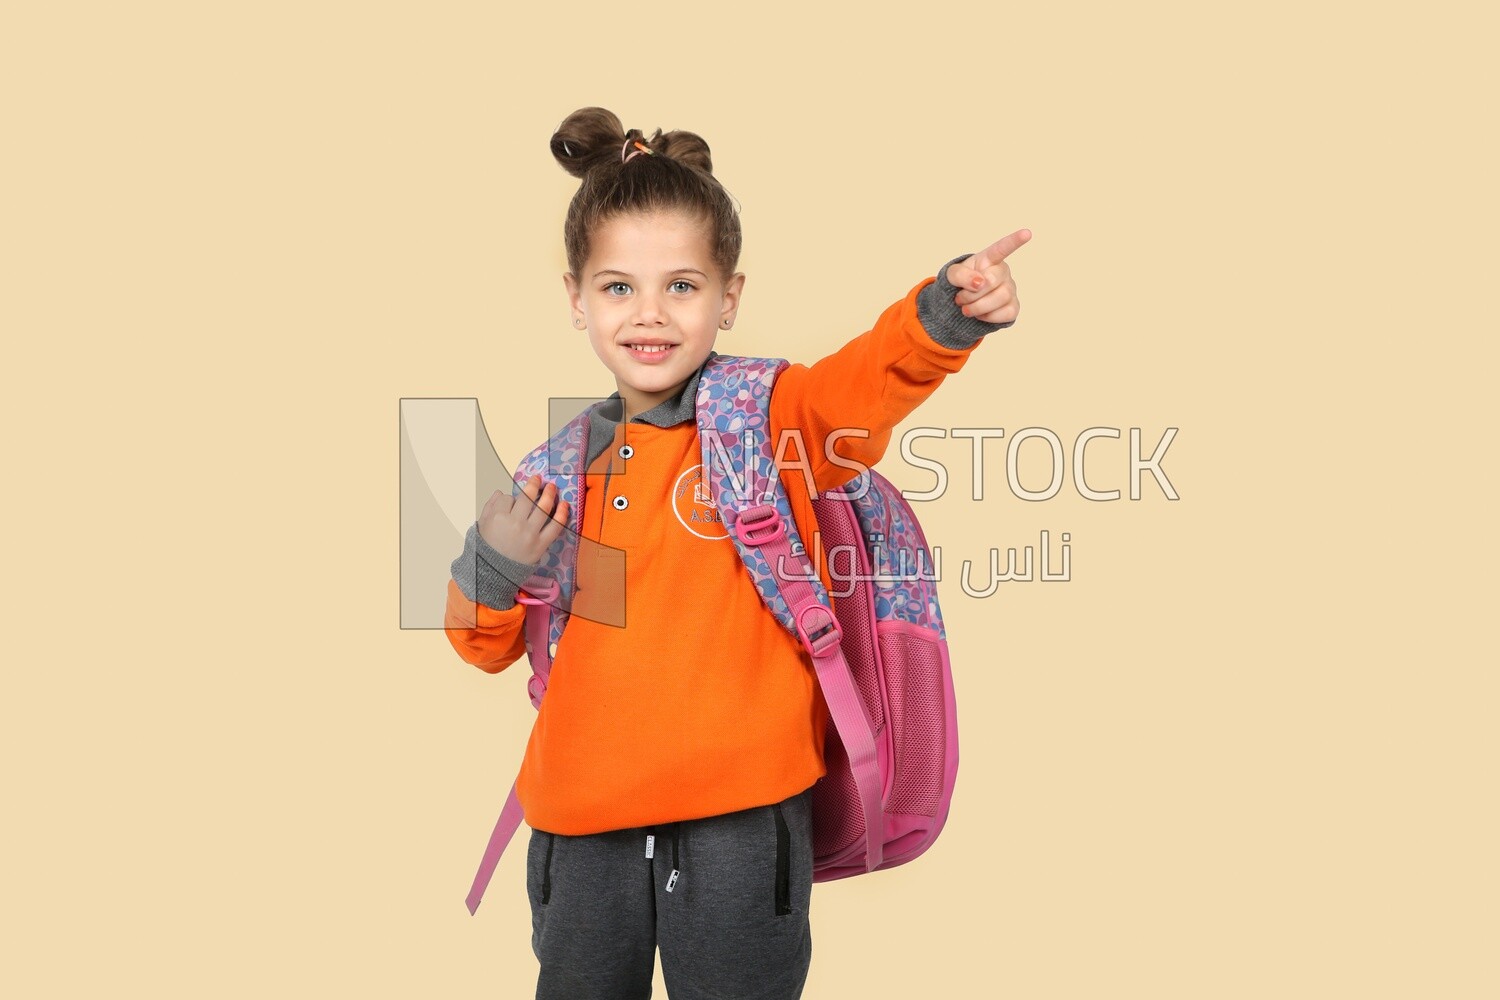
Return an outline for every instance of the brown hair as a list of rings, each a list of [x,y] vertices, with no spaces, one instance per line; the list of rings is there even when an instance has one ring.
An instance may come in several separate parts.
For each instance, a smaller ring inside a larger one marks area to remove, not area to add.
[[[599,224],[622,213],[676,210],[703,220],[710,249],[724,282],[734,275],[741,249],[741,231],[737,212],[727,191],[713,176],[709,146],[697,133],[676,130],[663,134],[659,127],[649,139],[639,129],[624,130],[619,117],[602,107],[584,107],[570,114],[551,137],[550,149],[563,168],[583,181],[570,203],[564,226],[565,246],[570,272],[580,278],[590,250],[591,236]],[[621,158],[635,151],[634,140],[649,148],[652,155],[641,153],[626,163]]]

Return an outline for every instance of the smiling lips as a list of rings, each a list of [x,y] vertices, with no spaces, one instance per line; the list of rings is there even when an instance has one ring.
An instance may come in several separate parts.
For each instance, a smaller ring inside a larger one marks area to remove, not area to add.
[[[632,356],[639,361],[646,363],[657,363],[665,359],[677,345],[666,343],[639,342],[624,345]]]

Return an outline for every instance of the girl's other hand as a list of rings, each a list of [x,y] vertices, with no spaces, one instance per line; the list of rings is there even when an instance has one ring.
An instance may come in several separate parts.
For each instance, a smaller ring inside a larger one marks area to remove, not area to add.
[[[1019,314],[1019,303],[1014,282],[1006,257],[1029,241],[1032,235],[1030,229],[1022,229],[1004,237],[979,253],[949,267],[946,276],[949,283],[960,289],[954,300],[964,314],[989,323],[1012,323]]]
[[[543,488],[541,477],[534,474],[523,486],[521,495],[511,495],[497,489],[486,503],[478,519],[479,534],[487,544],[502,554],[520,563],[531,564],[539,563],[542,557],[567,524],[569,504],[557,499],[557,488],[549,482]]]

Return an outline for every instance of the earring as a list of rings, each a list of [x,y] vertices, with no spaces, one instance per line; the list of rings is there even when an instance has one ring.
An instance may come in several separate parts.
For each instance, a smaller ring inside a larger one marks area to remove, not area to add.
[[[726,320],[723,321],[723,325],[725,329],[730,329],[731,327],[730,321]]]
[[[583,320],[574,318],[574,323],[575,327],[581,328],[583,325]]]

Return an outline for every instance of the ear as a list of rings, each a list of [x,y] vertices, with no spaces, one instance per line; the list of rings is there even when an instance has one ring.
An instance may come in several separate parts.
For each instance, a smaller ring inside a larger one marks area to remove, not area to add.
[[[745,273],[741,272],[733,275],[725,285],[723,293],[723,306],[721,310],[720,323],[721,328],[725,320],[729,320],[732,324],[739,305],[746,277]]]
[[[569,302],[571,312],[575,314],[582,313],[583,309],[581,298],[581,288],[575,276],[569,272],[565,272],[562,277]]]

